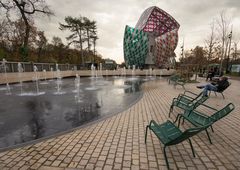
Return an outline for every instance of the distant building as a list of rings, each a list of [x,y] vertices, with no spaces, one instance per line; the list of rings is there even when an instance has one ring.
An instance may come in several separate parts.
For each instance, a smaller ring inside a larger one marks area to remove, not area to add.
[[[117,68],[117,64],[114,60],[110,59],[104,59],[103,68],[103,69],[110,70],[115,70]]]
[[[173,62],[176,55],[175,55],[174,51],[177,45],[178,41],[178,30],[180,26],[176,20],[166,12],[155,6],[154,6],[145,10],[136,24],[135,29],[128,26],[125,27],[124,40],[124,57],[126,65],[130,66],[134,65],[141,68],[148,66],[161,67],[169,67]]]

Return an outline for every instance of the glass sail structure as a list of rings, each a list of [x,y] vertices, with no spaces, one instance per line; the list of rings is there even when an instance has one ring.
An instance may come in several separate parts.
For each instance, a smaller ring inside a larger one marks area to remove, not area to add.
[[[126,65],[135,65],[141,67],[148,65],[159,67],[169,67],[175,56],[174,51],[177,45],[178,41],[178,30],[180,26],[178,22],[171,16],[167,13],[161,9],[155,6],[154,6],[147,9],[143,12],[136,25],[134,29],[126,25],[124,36],[124,57]]]

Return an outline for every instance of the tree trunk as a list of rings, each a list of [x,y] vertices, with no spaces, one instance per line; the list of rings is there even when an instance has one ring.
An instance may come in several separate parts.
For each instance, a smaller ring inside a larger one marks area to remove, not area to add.
[[[95,59],[95,53],[96,53],[95,49],[96,43],[96,39],[94,37],[93,44],[94,47],[93,52],[93,64],[95,61],[94,62]]]
[[[81,58],[83,66],[85,66],[85,64],[83,54],[83,48],[82,35],[82,29],[80,28],[79,38],[80,44],[81,54]]]
[[[29,40],[28,42],[29,39],[30,27],[27,21],[27,19],[25,23],[26,25],[25,31],[24,42],[23,47],[24,53],[22,54],[23,56],[23,61],[28,61],[28,44]]]
[[[30,31],[30,28],[27,17],[26,16],[24,10],[24,5],[20,4],[19,3],[17,0],[13,0],[15,3],[17,7],[20,11],[20,12],[25,24],[25,33],[23,45],[21,51],[21,56],[23,61],[28,61],[28,43]]]
[[[88,52],[90,52],[90,40],[89,29],[87,29],[87,38],[88,48]]]

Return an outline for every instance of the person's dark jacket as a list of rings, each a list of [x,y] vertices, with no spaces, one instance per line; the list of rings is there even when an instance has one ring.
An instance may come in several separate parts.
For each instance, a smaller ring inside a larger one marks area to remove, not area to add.
[[[216,85],[217,89],[217,91],[221,92],[226,89],[229,85],[229,84],[228,80],[222,80],[218,81]]]

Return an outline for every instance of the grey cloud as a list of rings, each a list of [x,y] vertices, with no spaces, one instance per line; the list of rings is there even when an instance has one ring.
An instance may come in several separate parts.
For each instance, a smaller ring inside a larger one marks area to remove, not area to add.
[[[181,44],[184,36],[185,38],[185,46],[191,48],[197,45],[202,45],[206,36],[210,31],[210,27],[209,25],[213,19],[219,17],[219,13],[223,10],[229,11],[235,22],[237,21],[240,16],[240,0],[203,0],[199,1],[193,0],[186,0],[182,1],[176,0],[154,0],[150,1],[142,0],[122,0],[118,1],[110,0],[94,0],[90,1],[84,0],[48,0],[47,2],[56,15],[49,20],[45,17],[38,17],[36,22],[40,29],[44,30],[49,38],[50,40],[52,36],[60,36],[65,42],[65,38],[68,34],[68,32],[63,32],[58,29],[59,25],[58,22],[64,22],[64,16],[73,16],[77,17],[81,15],[97,21],[99,35],[99,39],[97,43],[97,49],[104,57],[116,59],[119,62],[123,61],[123,51],[122,44],[125,25],[128,25],[134,27],[142,13],[145,9],[151,6],[157,6],[171,15],[180,23],[179,38],[179,44]],[[177,50],[179,52],[179,46]]]

